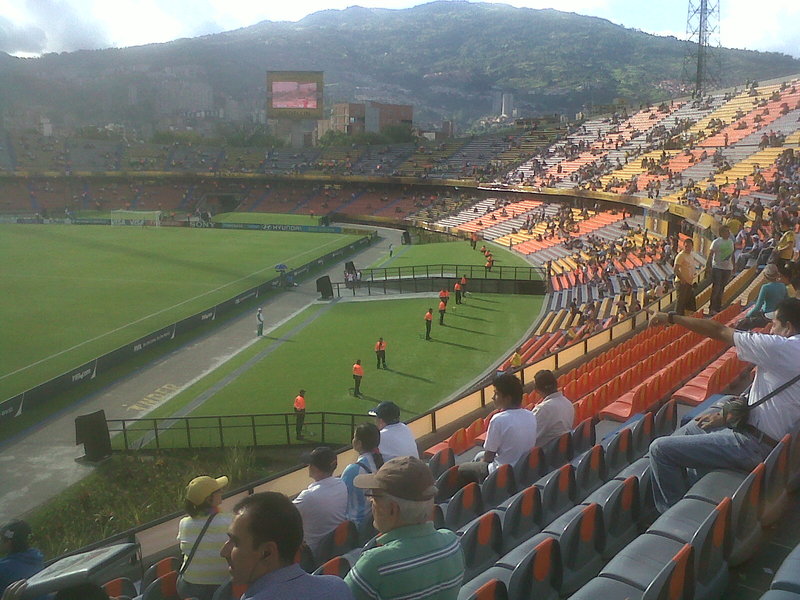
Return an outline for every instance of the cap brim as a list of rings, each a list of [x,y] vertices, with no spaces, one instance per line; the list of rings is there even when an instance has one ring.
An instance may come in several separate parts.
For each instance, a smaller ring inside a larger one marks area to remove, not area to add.
[[[302,454],[299,458],[301,463],[305,464],[306,465],[311,465],[313,462],[312,452],[307,452]]]
[[[354,478],[353,483],[355,487],[362,489],[380,489],[381,487],[379,483],[376,478],[376,473],[366,474],[358,475]]]
[[[228,486],[229,482],[229,478],[226,476],[222,476],[215,479],[218,485],[218,489],[222,489]]]
[[[367,414],[370,416],[376,417],[380,416],[377,413],[375,409],[370,409]]]

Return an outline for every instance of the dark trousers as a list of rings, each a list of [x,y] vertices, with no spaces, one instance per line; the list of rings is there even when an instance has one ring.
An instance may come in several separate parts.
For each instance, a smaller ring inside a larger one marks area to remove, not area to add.
[[[262,337],[263,333],[264,326],[263,322],[259,322],[257,328],[257,335]]]
[[[378,350],[376,352],[377,364],[377,368],[381,368],[381,364],[386,369],[385,350]]]
[[[732,271],[726,269],[712,268],[711,276],[712,286],[710,301],[710,309],[715,312],[718,312],[722,310],[722,300],[725,287],[730,279]]]
[[[426,335],[426,339],[430,340],[431,336],[430,337],[431,330],[432,322],[433,321],[425,319]]]
[[[354,383],[354,393],[355,397],[360,395],[360,386],[362,378],[362,376],[358,375],[353,375]]]
[[[455,300],[456,304],[461,304],[462,302],[462,292],[459,290],[455,292]]]
[[[676,313],[680,315],[684,315],[686,311],[696,312],[696,306],[695,291],[693,285],[684,283],[677,283],[676,286],[677,295],[676,308]]]
[[[446,311],[442,310],[439,311],[440,317],[439,321],[440,325],[444,325],[444,319]]]
[[[295,423],[296,431],[296,437],[300,438],[302,435],[302,430],[304,425],[305,417],[305,410],[294,409],[296,414],[296,425]]]

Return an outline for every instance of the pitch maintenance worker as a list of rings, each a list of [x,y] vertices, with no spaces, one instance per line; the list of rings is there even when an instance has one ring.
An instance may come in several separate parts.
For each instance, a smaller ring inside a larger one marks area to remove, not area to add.
[[[433,309],[429,308],[424,317],[426,331],[425,336],[426,341],[431,339],[431,330],[433,315],[432,313]]]
[[[377,368],[380,369],[382,365],[385,370],[386,368],[386,341],[380,336],[375,345],[375,350],[377,362]]]

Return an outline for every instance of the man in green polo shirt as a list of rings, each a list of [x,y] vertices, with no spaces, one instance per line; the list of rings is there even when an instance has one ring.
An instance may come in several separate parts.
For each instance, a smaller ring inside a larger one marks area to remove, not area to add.
[[[452,531],[435,529],[431,520],[436,489],[434,479],[427,465],[417,458],[405,456],[386,461],[376,473],[359,475],[354,479],[354,486],[364,489],[371,504],[375,528],[381,533],[377,540],[377,546],[363,553],[345,578],[356,600],[407,598],[441,600],[453,600],[457,598],[464,574],[464,557],[457,537]]]

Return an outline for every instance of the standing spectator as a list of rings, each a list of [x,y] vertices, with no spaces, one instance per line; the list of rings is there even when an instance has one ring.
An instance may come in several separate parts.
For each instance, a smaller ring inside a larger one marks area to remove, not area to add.
[[[450,530],[436,530],[431,520],[436,490],[432,474],[426,464],[414,457],[400,457],[386,462],[375,474],[363,474],[356,477],[353,484],[363,489],[370,500],[375,526],[380,533],[375,547],[363,552],[344,579],[357,600],[390,600],[404,598],[446,600],[456,600],[464,575],[464,558],[457,536]]]
[[[419,455],[415,438],[409,427],[404,423],[400,421],[400,409],[393,401],[383,401],[367,414],[375,418],[375,423],[380,431],[380,444],[379,449],[385,461],[400,456],[409,456],[418,457]]]
[[[539,370],[534,377],[534,384],[536,391],[544,398],[541,402],[535,405],[532,411],[536,416],[537,435],[536,440],[536,445],[543,446],[549,442],[572,430],[574,423],[574,407],[571,401],[559,391],[556,376],[549,370]]]
[[[317,576],[308,574],[294,561],[303,539],[303,521],[298,510],[286,496],[277,492],[264,492],[246,496],[234,508],[234,518],[229,530],[228,539],[220,551],[221,556],[227,560],[233,583],[247,585],[247,590],[242,597],[247,600],[264,600],[312,598],[316,600],[352,600],[352,595],[345,583],[338,577],[325,575]]]
[[[222,489],[228,485],[228,478],[224,476],[216,478],[208,476],[200,476],[193,479],[187,486],[185,496],[185,509],[188,515],[181,520],[177,537],[183,557],[183,562],[177,582],[177,589],[182,598],[196,598],[200,600],[211,600],[217,588],[228,580],[228,571],[226,563],[219,555],[219,549],[226,541],[228,528],[232,521],[232,515],[220,511],[219,507],[222,501]]]
[[[352,372],[354,383],[354,396],[359,397],[362,395],[360,391],[360,387],[364,372],[361,364],[361,360],[357,359],[352,367]]]
[[[303,524],[304,540],[316,557],[321,539],[346,519],[348,494],[346,485],[340,478],[332,477],[337,465],[337,455],[331,448],[322,446],[316,448],[310,453],[303,455],[302,459],[308,466],[308,475],[315,481],[301,492],[293,502],[300,512]]]
[[[296,436],[298,440],[304,439],[303,432],[304,420],[305,422],[306,405],[305,396],[306,390],[300,388],[298,395],[294,398],[293,408],[296,415],[296,421],[295,425],[296,429]]]
[[[427,312],[424,317],[426,331],[425,334],[425,339],[430,341],[431,337],[431,329],[433,316],[432,313],[433,308],[429,308]]]
[[[695,271],[695,266],[693,254],[693,240],[690,238],[685,238],[683,250],[676,255],[674,265],[675,282],[677,294],[676,309],[677,313],[683,315],[687,311],[693,312],[696,311],[696,305],[694,285]]]
[[[385,370],[386,368],[386,344],[385,340],[380,336],[375,345],[375,350],[377,362],[377,368],[380,369],[382,365]]]
[[[749,471],[765,459],[778,440],[795,428],[800,419],[800,382],[795,381],[758,406],[753,405],[799,375],[797,366],[800,362],[800,299],[787,298],[778,306],[770,334],[737,331],[716,321],[658,312],[650,320],[650,325],[676,324],[699,335],[735,346],[739,359],[756,365],[755,377],[749,391],[747,403],[750,407],[745,423],[730,427],[724,412],[706,413],[689,422],[678,434],[659,438],[649,445],[656,508],[663,513],[684,496],[695,475],[715,469],[730,469]]]
[[[341,477],[347,487],[348,494],[347,511],[347,519],[353,522],[361,529],[371,524],[371,508],[360,488],[355,487],[353,482],[356,476],[363,473],[375,473],[382,465],[384,461],[379,449],[380,439],[380,433],[376,425],[372,423],[364,423],[356,427],[352,445],[353,449],[359,454],[358,459],[343,470]]]
[[[446,312],[446,304],[444,301],[440,301],[438,308],[439,316],[440,314],[439,321],[440,325],[444,326],[445,325],[444,320]]]
[[[712,286],[710,302],[710,311],[712,315],[721,311],[724,290],[733,272],[733,265],[734,245],[728,225],[722,225],[719,230],[719,237],[713,241],[710,248],[709,261],[711,268],[711,278]]]
[[[257,310],[256,320],[257,318],[257,336],[259,337],[263,336],[264,320],[261,306]]]
[[[0,530],[0,551],[6,556],[0,560],[0,593],[4,592],[9,585],[17,581],[29,578],[43,569],[43,555],[38,549],[30,547],[29,540],[32,530],[27,522],[20,520],[13,520],[3,526]]]
[[[499,411],[490,420],[483,452],[478,453],[473,461],[461,464],[459,470],[466,478],[481,483],[498,467],[504,464],[513,464],[537,443],[537,419],[535,415],[522,407],[523,389],[520,380],[512,374],[503,374],[493,380],[494,392],[493,398],[495,406]]]

